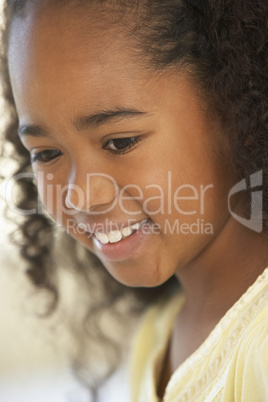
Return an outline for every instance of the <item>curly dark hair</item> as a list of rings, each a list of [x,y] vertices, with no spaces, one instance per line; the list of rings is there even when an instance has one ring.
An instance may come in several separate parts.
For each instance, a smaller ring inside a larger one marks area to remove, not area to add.
[[[268,50],[268,0],[206,0],[202,1],[170,0],[87,0],[70,0],[62,2],[54,0],[54,4],[62,8],[71,3],[77,6],[85,7],[93,5],[99,6],[110,23],[117,24],[126,31],[136,57],[145,64],[146,68],[158,71],[185,69],[192,80],[200,87],[212,110],[218,117],[230,144],[231,160],[239,178],[249,180],[249,176],[259,170],[263,171],[263,230],[268,233]],[[81,249],[75,245],[74,240],[68,239],[68,246],[73,264],[84,278],[95,302],[89,306],[87,317],[87,332],[90,338],[111,344],[115,356],[120,348],[118,343],[99,330],[97,316],[108,310],[119,317],[141,311],[148,302],[172,284],[168,283],[155,290],[129,289],[112,279],[94,256],[86,250],[81,258]],[[56,308],[58,300],[57,288],[54,276],[55,266],[53,259],[53,241],[54,225],[48,217],[36,214],[25,217],[19,228],[21,234],[19,242],[22,256],[28,263],[27,274],[37,287],[49,290],[54,297],[51,306],[51,311]],[[16,173],[30,171],[30,157],[17,136],[17,116],[8,75],[7,60],[7,50],[9,26],[15,14],[23,12],[25,3],[32,0],[5,0],[5,23],[2,36],[5,45],[2,57],[2,78],[4,89],[4,96],[9,112],[10,120],[3,135],[5,143],[12,143],[19,167]],[[21,195],[17,206],[22,209],[28,209],[36,205],[37,197],[35,185],[29,180],[19,181]],[[250,191],[241,193],[243,204],[242,212],[246,217],[251,207]],[[96,296],[98,287],[104,290],[105,299]],[[129,308],[122,312],[121,301],[125,301]],[[123,18],[113,18],[120,13]],[[87,261],[91,261],[90,270]]]

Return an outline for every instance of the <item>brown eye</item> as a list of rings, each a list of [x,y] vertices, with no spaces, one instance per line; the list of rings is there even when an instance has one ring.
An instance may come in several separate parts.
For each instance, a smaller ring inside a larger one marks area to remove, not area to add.
[[[108,141],[105,145],[105,149],[106,149],[113,153],[117,153],[118,154],[123,153],[130,149],[137,143],[140,141],[139,137],[128,137],[126,138],[122,138],[112,139]]]

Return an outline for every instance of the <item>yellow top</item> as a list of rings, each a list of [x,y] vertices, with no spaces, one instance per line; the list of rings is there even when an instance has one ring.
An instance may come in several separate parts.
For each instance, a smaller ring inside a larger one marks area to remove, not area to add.
[[[215,401],[230,402],[234,401],[253,402],[268,402],[268,267],[264,272],[239,300],[232,307],[219,322],[203,344],[174,372],[166,388],[163,402],[192,401]],[[134,342],[131,357],[130,375],[132,402],[158,402],[156,387],[161,370],[162,363],[167,347],[175,316],[182,307],[184,300],[183,294],[178,291],[149,308],[145,314]]]

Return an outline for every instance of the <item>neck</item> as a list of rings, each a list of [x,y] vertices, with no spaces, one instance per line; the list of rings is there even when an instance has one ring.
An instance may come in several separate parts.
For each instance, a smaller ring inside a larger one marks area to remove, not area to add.
[[[206,249],[189,264],[178,270],[177,275],[185,294],[186,300],[184,308],[186,315],[190,315],[202,317],[204,315],[209,319],[218,321],[225,313],[239,298],[257,278],[268,265],[268,238],[261,234],[256,233],[248,229],[237,222],[233,218],[229,218],[221,232]]]
[[[268,265],[268,239],[262,235],[252,232],[230,218],[218,237],[192,262],[178,271],[177,275],[185,294],[185,303],[175,321],[170,344],[170,350],[166,370],[170,374],[203,343],[218,322],[232,306],[255,281]]]

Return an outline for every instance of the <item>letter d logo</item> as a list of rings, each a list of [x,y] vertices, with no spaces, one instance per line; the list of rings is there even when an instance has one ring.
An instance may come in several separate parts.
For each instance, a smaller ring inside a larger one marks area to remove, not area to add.
[[[250,219],[246,219],[241,217],[232,211],[230,205],[230,199],[232,195],[247,189],[246,180],[244,179],[235,185],[230,191],[228,197],[228,208],[231,215],[239,222],[243,225],[254,231],[259,233],[262,232],[263,226],[263,214],[262,216],[263,208],[263,191],[254,191],[254,188],[263,186],[263,179],[262,170],[250,175],[251,202],[251,210]]]

